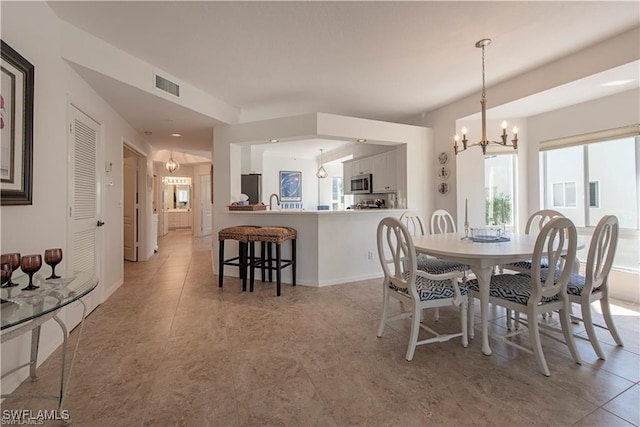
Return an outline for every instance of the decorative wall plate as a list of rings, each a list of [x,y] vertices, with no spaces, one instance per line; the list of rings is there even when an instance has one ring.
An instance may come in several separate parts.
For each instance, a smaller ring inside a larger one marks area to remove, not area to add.
[[[438,172],[437,173],[439,179],[444,180],[448,179],[450,172],[449,173],[449,168],[443,166],[438,168]]]
[[[443,165],[447,163],[449,159],[449,156],[447,152],[441,152],[440,154],[439,152],[438,159],[439,163]]]
[[[448,193],[449,187],[448,189],[448,184],[444,182],[443,182],[438,185],[438,192],[443,195]]]

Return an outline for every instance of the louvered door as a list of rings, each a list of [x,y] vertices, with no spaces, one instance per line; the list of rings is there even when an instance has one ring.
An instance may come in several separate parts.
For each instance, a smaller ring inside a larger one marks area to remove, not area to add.
[[[98,161],[98,152],[100,132],[100,125],[76,108],[71,105],[69,129],[70,134],[69,145],[69,181],[70,189],[68,223],[69,231],[67,265],[69,270],[90,272],[100,277],[97,261],[98,257],[97,231],[100,217],[100,189]],[[98,300],[95,290],[90,296],[92,300]],[[89,309],[93,308],[94,304],[89,304]]]
[[[92,273],[101,278],[98,251],[100,246],[98,240],[98,225],[100,217],[101,198],[99,169],[100,157],[100,124],[70,104],[69,109],[68,139],[69,155],[69,198],[67,230],[68,230],[67,251],[64,255],[67,265],[67,275],[74,271],[86,271]],[[83,298],[89,314],[100,303],[102,296],[102,285],[98,284],[98,288]],[[81,318],[81,306],[73,305],[66,310],[66,327],[73,328]]]

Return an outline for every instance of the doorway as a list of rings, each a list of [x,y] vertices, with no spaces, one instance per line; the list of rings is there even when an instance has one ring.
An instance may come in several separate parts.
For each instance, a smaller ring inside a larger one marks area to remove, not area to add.
[[[123,144],[123,240],[124,260],[136,262],[139,260],[140,224],[140,204],[139,163],[142,156],[127,146]]]

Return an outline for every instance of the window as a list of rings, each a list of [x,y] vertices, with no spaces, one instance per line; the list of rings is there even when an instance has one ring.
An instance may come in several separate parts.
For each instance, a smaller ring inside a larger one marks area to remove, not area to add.
[[[592,181],[590,182],[589,183],[589,207],[598,208],[600,207],[599,192],[599,181]]]
[[[488,225],[505,224],[513,227],[515,214],[513,210],[515,207],[515,164],[516,156],[513,154],[506,154],[502,155],[497,155],[485,156],[485,223]]]
[[[577,227],[579,236],[588,248],[593,229],[604,215],[617,215],[621,229],[614,264],[615,268],[636,271],[640,270],[640,249],[638,203],[638,176],[640,176],[640,164],[636,163],[637,152],[640,148],[640,139],[633,136],[605,141],[587,141],[579,145],[559,146],[551,144],[550,148],[544,148],[540,155],[541,185],[541,204],[543,208],[557,210],[571,220]],[[580,259],[586,259],[586,249],[577,253]]]
[[[332,177],[332,188],[331,192],[332,198],[332,210],[341,210],[345,209],[345,204],[350,206],[353,202],[353,196],[349,195],[345,196],[344,191],[344,182],[343,177]]]
[[[552,183],[553,191],[553,207],[556,208],[571,207],[575,208],[577,203],[576,182],[565,182],[563,183]]]

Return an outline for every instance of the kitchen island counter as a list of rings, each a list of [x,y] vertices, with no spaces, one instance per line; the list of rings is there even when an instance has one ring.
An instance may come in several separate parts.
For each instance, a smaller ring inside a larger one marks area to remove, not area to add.
[[[356,209],[339,211],[294,210],[230,211],[225,210],[216,212],[220,228],[239,225],[274,226],[287,226],[297,229],[297,284],[311,286],[324,286],[382,277],[382,271],[378,258],[376,233],[379,222],[385,217],[399,217],[407,210],[399,209]],[[284,269],[282,283],[291,283],[290,269]],[[290,245],[284,244],[282,257],[287,258],[290,253]],[[224,273],[237,276],[237,268],[230,268]],[[229,254],[238,250],[229,248]],[[218,245],[214,245],[215,252]],[[217,259],[216,253],[213,260]]]

